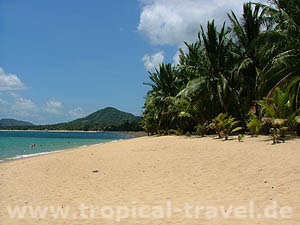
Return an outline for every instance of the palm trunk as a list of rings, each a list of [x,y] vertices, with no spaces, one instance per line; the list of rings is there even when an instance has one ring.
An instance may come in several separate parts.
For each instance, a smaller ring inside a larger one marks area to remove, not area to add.
[[[267,99],[271,98],[276,88],[282,85],[288,81],[288,80],[294,76],[296,75],[292,72],[292,73],[289,74],[279,81],[269,92],[267,96]]]

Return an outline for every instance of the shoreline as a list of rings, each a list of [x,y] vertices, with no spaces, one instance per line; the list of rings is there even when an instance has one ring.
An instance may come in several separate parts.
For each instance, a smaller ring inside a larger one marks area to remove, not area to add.
[[[10,162],[10,161],[23,160],[29,158],[41,156],[68,151],[84,148],[85,148],[102,145],[103,144],[116,142],[131,139],[140,137],[142,137],[137,134],[138,135],[134,135],[135,132],[102,132],[105,133],[115,133],[122,134],[127,136],[127,138],[113,140],[111,141],[102,142],[94,144],[90,144],[77,146],[63,149],[52,150],[44,152],[40,152],[26,155],[18,155],[13,157],[0,159],[0,164]],[[61,133],[68,132],[84,132],[85,134],[85,131],[70,131],[65,130],[61,131],[42,131],[45,132],[63,132]],[[11,130],[13,133],[14,132],[25,131],[23,130]],[[38,132],[35,130],[28,130],[28,132]],[[10,130],[1,130],[0,131],[10,131]],[[99,132],[97,131],[89,131],[92,132]]]
[[[187,137],[183,135],[179,136],[171,135],[155,136],[157,135],[151,136],[147,136],[146,132],[119,132],[112,131],[108,132],[102,132],[105,133],[120,133],[131,137],[127,138],[114,140],[100,143],[85,145],[78,146],[64,149],[60,149],[52,151],[36,153],[34,154],[24,155],[20,155],[10,158],[0,159],[0,164],[7,163],[13,161],[20,160],[24,160],[28,158],[31,158],[41,156],[45,156],[51,154],[59,153],[67,151],[71,151],[80,149],[84,148],[95,147],[105,144],[118,142],[133,139],[145,137],[153,138],[164,137],[179,137],[193,139],[193,138],[197,138],[201,139],[204,138],[197,135],[189,137]],[[209,136],[205,136],[205,138],[210,138],[213,140],[219,140],[223,141],[223,139],[219,139],[214,135],[207,135]],[[271,144],[272,138],[272,137],[268,135],[259,135],[260,138],[264,138],[270,141]],[[292,139],[298,140],[296,139],[300,140],[300,138],[294,135],[292,135],[290,139],[290,137],[287,139],[294,140]],[[52,131],[55,132],[86,132],[84,131]],[[248,134],[248,138],[258,138],[256,137],[252,137]],[[28,132],[34,132],[37,130],[31,130]],[[15,131],[24,131],[22,130],[12,130]],[[89,131],[92,132],[99,132],[97,131]],[[236,136],[230,136],[233,138]],[[232,139],[227,140],[230,141],[234,139]]]
[[[8,158],[2,159],[0,160],[0,164],[7,163],[20,160],[25,160],[31,158],[39,157],[42,156],[46,156],[51,154],[55,154],[70,151],[79,150],[91,147],[97,147],[101,145],[111,143],[118,142],[131,139],[133,138],[129,138],[127,139],[121,139],[104,142],[95,144],[85,145],[74,147],[63,149],[46,152],[42,152],[33,154],[27,155],[16,156],[12,158]]]

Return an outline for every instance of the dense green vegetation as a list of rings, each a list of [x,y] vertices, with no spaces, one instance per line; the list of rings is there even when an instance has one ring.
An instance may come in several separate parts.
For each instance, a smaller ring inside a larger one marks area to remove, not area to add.
[[[13,119],[0,119],[0,126],[4,126],[8,127],[13,126],[35,126],[32,123],[21,121]]]
[[[144,107],[143,122],[143,127],[149,134],[174,133],[179,134],[197,132],[203,135],[203,133],[216,132],[221,136],[227,138],[231,133],[248,127],[253,135],[259,133],[279,132],[285,130],[296,130],[300,136],[299,115],[300,111],[300,0],[272,0],[266,5],[258,3],[244,3],[242,17],[238,18],[233,11],[228,13],[230,24],[224,24],[219,30],[212,21],[208,22],[206,27],[201,26],[197,41],[193,43],[185,43],[188,52],[181,51],[179,65],[163,64],[154,72],[149,72],[151,83],[145,83],[152,88],[147,94]],[[220,123],[223,127],[219,130]],[[220,119],[219,124],[215,123]]]
[[[123,112],[111,107],[106,108],[98,111],[91,114],[86,117],[75,120],[67,123],[63,123],[51,125],[42,125],[36,126],[20,125],[1,127],[1,129],[14,130],[18,129],[21,130],[71,130],[94,131],[138,131],[142,130],[140,123],[141,118],[133,115],[129,113]]]

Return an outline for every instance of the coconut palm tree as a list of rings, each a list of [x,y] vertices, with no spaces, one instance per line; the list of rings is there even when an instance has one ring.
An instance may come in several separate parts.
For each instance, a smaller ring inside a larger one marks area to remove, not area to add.
[[[249,120],[249,111],[256,106],[256,115],[270,116],[268,109],[273,110],[288,106],[289,114],[288,118],[292,117],[296,118],[293,113],[298,112],[300,100],[300,32],[299,26],[300,22],[300,0],[273,0],[272,4],[266,5],[258,3],[245,3],[242,18],[238,18],[233,11],[228,15],[231,22],[231,27],[222,26],[221,29],[217,29],[213,21],[207,23],[206,30],[201,26],[197,41],[190,44],[186,42],[187,52],[180,50],[179,63],[176,67],[169,64],[163,64],[153,72],[149,72],[150,83],[146,83],[151,89],[146,96],[144,116],[145,120],[144,125],[149,128],[150,133],[157,130],[179,129],[191,133],[197,124],[198,128],[207,122],[211,122],[219,113],[224,113],[245,122]],[[282,115],[271,115],[280,119],[288,119]],[[281,87],[282,93],[278,91],[277,87]],[[258,112],[261,106],[262,113]]]
[[[262,72],[262,76],[264,81],[264,87],[273,87],[267,92],[263,92],[269,97],[271,97],[277,87],[282,87],[292,82],[294,88],[290,88],[290,95],[296,94],[295,99],[299,100],[300,96],[298,90],[299,82],[297,81],[300,73],[300,2],[297,0],[273,0],[271,5],[264,5],[256,2],[256,5],[263,7],[266,13],[272,18],[275,29],[271,33],[266,32],[263,36],[272,37],[279,37],[273,45],[282,51],[275,55],[265,67]],[[298,105],[294,105],[295,110]]]
[[[154,119],[157,123],[157,129],[167,129],[172,121],[172,116],[169,110],[169,98],[173,96],[174,97],[178,92],[178,87],[176,83],[176,78],[177,74],[175,68],[170,64],[161,64],[158,69],[155,69],[155,72],[149,72],[149,77],[152,82],[150,83],[144,83],[152,88],[148,93],[144,107],[146,108],[145,115],[152,115]]]
[[[241,94],[249,106],[253,105],[260,98],[258,90],[261,81],[260,77],[261,65],[261,58],[258,52],[260,45],[259,39],[264,30],[269,28],[269,18],[265,16],[266,12],[266,9],[259,5],[254,5],[254,6],[250,3],[245,3],[243,6],[243,11],[242,18],[238,19],[234,12],[232,10],[231,14],[227,14],[231,22],[232,32],[237,49],[236,54],[240,57],[240,62],[237,70],[240,80],[240,84],[242,88]],[[258,110],[256,107],[256,111],[258,114]]]

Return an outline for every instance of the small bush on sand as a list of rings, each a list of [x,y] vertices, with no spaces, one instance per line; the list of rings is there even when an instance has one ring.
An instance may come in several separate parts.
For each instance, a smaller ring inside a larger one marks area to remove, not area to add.
[[[249,130],[252,137],[254,137],[254,135],[258,135],[260,132],[262,125],[262,124],[259,120],[255,114],[251,114],[250,117],[250,119],[248,123],[247,122],[247,127]]]
[[[177,137],[178,136],[183,135],[183,130],[181,129],[177,129],[176,132]]]
[[[244,134],[238,134],[238,141],[241,142],[242,142],[243,137],[244,139]]]
[[[196,129],[197,136],[198,135],[202,137],[204,137],[207,133],[209,126],[208,128],[207,124],[199,124],[195,127]]]
[[[288,127],[284,125],[286,125],[288,120],[286,119],[273,119],[272,121],[271,119],[272,129],[271,127],[270,132],[272,136],[273,140],[273,144],[280,143],[280,141],[283,142],[285,142],[283,138],[284,138],[287,131],[288,131]]]
[[[224,122],[228,116],[229,115],[225,114],[222,113],[220,114],[216,117],[214,118],[210,124],[211,129],[213,130],[218,134],[219,138],[222,138],[222,132],[224,129]]]
[[[157,135],[159,136],[166,135],[168,133],[164,130],[158,130]]]
[[[189,132],[188,131],[185,135],[188,137],[191,137],[191,133]]]
[[[175,135],[176,134],[176,130],[170,129],[169,129],[167,133],[169,134],[167,135]]]
[[[219,138],[225,138],[225,140],[228,140],[229,135],[230,135],[235,132],[239,131],[243,129],[242,127],[236,127],[237,125],[240,121],[236,121],[232,116],[228,116],[228,114],[225,114],[221,113],[214,119],[213,120],[211,124],[210,123],[211,128],[215,130],[219,136]]]

